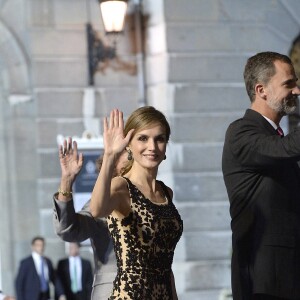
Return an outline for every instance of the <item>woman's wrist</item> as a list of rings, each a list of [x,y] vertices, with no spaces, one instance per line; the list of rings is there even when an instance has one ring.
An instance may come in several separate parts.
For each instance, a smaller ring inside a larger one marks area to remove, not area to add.
[[[57,191],[58,193],[58,200],[68,200],[72,199],[73,195],[72,194],[72,186],[75,178],[73,178],[62,176],[60,184]]]
[[[65,197],[72,198],[72,191],[71,189],[65,190],[64,190],[59,187],[57,192],[59,193],[57,194],[60,194]]]

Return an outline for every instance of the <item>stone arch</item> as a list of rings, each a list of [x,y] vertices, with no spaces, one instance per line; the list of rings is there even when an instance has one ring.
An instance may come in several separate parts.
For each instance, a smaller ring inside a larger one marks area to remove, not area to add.
[[[31,83],[29,70],[30,62],[28,55],[21,42],[18,38],[14,31],[7,26],[4,21],[0,17],[0,57],[1,77],[3,78],[4,86],[4,91],[8,96],[19,95],[31,95]]]
[[[13,30],[0,18],[0,179],[0,204],[2,209],[3,217],[0,222],[0,228],[7,228],[0,233],[1,246],[0,251],[1,266],[0,273],[0,284],[3,284],[2,288],[8,293],[13,293],[14,271],[14,249],[13,245],[14,235],[14,224],[16,212],[14,210],[14,202],[15,194],[14,189],[16,185],[17,178],[14,163],[15,153],[18,145],[17,140],[16,129],[13,117],[14,105],[32,99],[32,93],[30,75],[30,60],[21,42]]]

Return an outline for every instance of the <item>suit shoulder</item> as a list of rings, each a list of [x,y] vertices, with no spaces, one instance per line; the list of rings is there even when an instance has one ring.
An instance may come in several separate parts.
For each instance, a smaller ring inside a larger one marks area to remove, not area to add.
[[[28,263],[32,261],[33,261],[33,259],[31,255],[26,257],[22,259],[21,259],[20,263]]]
[[[85,258],[82,258],[81,256],[82,263],[84,263],[88,265],[92,265],[91,264],[90,260],[89,260]]]

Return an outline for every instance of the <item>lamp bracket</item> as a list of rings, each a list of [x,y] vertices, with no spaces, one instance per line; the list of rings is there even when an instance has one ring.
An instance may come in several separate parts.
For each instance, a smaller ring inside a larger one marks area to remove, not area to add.
[[[86,26],[87,34],[88,55],[89,75],[89,85],[94,85],[94,75],[96,72],[98,68],[98,64],[101,62],[105,62],[107,60],[116,58],[116,49],[115,45],[112,47],[104,45],[103,41],[98,37],[96,32],[93,30],[92,26],[89,22]]]

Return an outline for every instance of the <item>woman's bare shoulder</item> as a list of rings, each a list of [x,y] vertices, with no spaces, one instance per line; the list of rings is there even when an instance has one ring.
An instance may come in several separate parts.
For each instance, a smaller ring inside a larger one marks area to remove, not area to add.
[[[111,182],[111,190],[117,192],[129,191],[128,190],[127,183],[126,179],[120,176],[116,176],[118,177],[114,177]]]

